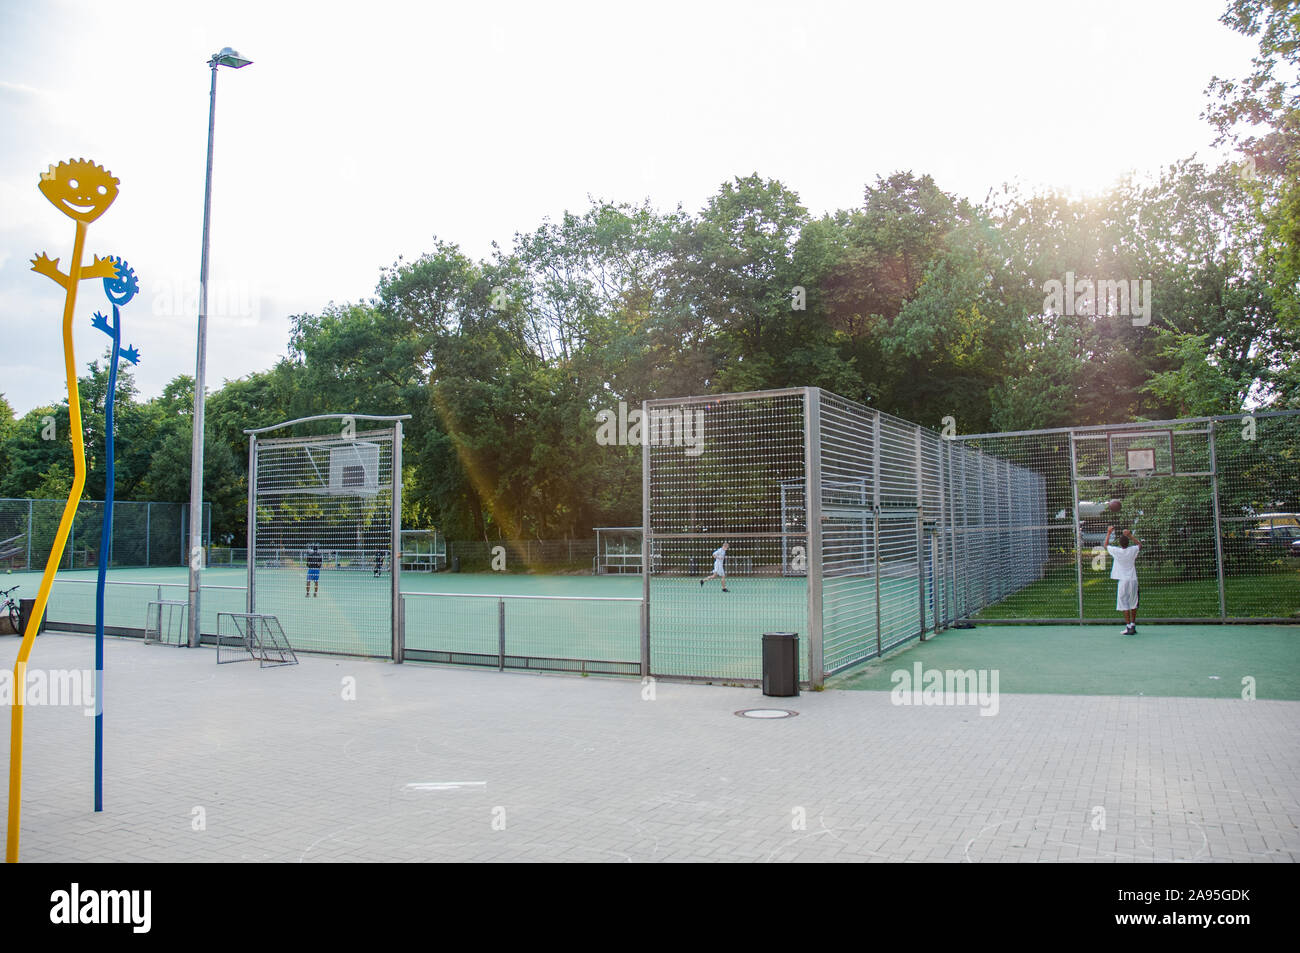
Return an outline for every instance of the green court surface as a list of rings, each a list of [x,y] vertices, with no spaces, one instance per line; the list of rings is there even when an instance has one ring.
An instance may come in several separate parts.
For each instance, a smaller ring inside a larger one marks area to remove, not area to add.
[[[407,572],[400,578],[406,606],[406,648],[415,652],[456,653],[484,665],[498,656],[503,605],[509,654],[639,663],[640,577],[429,573]],[[306,573],[301,569],[258,569],[256,611],[277,615],[295,649],[383,657],[391,656],[391,579],[386,573],[377,577],[366,571],[323,570],[318,588],[307,597]],[[187,569],[180,567],[111,570],[105,592],[105,621],[110,630],[143,630],[148,603],[160,600],[183,602],[187,599]],[[49,627],[70,626],[83,629],[95,623],[96,571],[61,571],[56,578],[46,616]],[[217,568],[203,571],[202,632],[217,633],[219,612],[246,612],[247,570],[237,568]],[[15,597],[34,598],[41,577],[36,572],[3,576],[4,586],[21,585]]]
[[[1119,622],[1101,625],[982,625],[970,630],[950,629],[922,644],[913,639],[907,652],[855,667],[829,681],[830,688],[891,690],[890,674],[917,662],[941,670],[998,669],[1000,692],[1027,693],[1241,697],[1243,676],[1254,677],[1257,697],[1300,700],[1300,625],[1143,625],[1138,637],[1121,637]],[[507,666],[630,674],[639,672],[642,580],[639,576],[403,572],[405,646],[409,659],[497,666],[504,628]],[[703,589],[693,577],[654,577],[650,599],[652,673],[729,681],[761,678],[761,634],[775,630],[807,634],[806,588],[800,578],[732,577],[728,594],[715,581]],[[324,570],[318,595],[307,596],[303,569],[258,570],[257,610],[278,616],[295,649],[391,658],[391,578],[358,571]],[[149,601],[186,601],[186,568],[113,569],[106,592],[106,622],[111,632],[140,634]],[[850,662],[863,649],[848,633],[864,613],[874,617],[874,582],[839,580],[837,600],[824,612],[826,661],[834,667]],[[84,631],[95,622],[95,571],[71,571],[58,574],[47,617],[52,627],[67,623]],[[217,568],[203,571],[203,632],[216,633],[218,612],[245,612],[247,572],[239,568]],[[901,638],[920,627],[914,588],[890,583],[882,586],[882,623]],[[20,584],[16,597],[35,597],[38,573],[2,576],[3,588]],[[549,659],[604,663],[593,666],[537,663]],[[806,680],[806,653],[801,651],[801,676]]]
[[[569,575],[405,572],[400,579],[404,602],[404,644],[408,659],[497,666],[504,629],[506,666],[639,675],[642,579],[633,575]],[[724,681],[761,678],[761,634],[771,631],[807,632],[807,592],[802,578],[733,577],[727,594],[716,581],[703,588],[694,577],[655,577],[652,587],[651,658],[654,675],[700,676]],[[277,616],[295,650],[392,657],[390,578],[363,571],[323,570],[318,594],[308,596],[304,569],[258,569],[256,584],[256,610]],[[187,577],[185,567],[113,569],[106,590],[106,625],[117,634],[137,634],[144,628],[147,605],[154,600],[186,601]],[[87,630],[95,621],[95,571],[59,572],[46,616],[50,626]],[[245,612],[247,570],[220,567],[203,571],[202,632],[217,633],[217,612]],[[20,597],[35,596],[39,575],[11,574],[6,585],[21,584]],[[563,660],[600,663],[570,665]]]
[[[827,681],[830,688],[889,692],[898,683],[891,676],[900,670],[912,673],[919,662],[923,671],[997,671],[1001,693],[1188,697],[1242,699],[1245,678],[1252,678],[1257,699],[1300,700],[1300,625],[1141,625],[1136,636],[1120,636],[1121,623],[1111,625],[1013,626],[980,625],[972,629],[953,629],[880,660],[873,661]]]
[[[1227,575],[1224,580],[1224,602],[1228,617],[1300,618],[1300,560],[1291,560],[1298,565],[1271,572],[1246,575]],[[1173,570],[1164,571],[1159,567],[1140,567],[1142,617],[1151,618],[1216,618],[1220,613],[1218,582],[1215,578],[1189,580],[1180,578]],[[977,616],[982,619],[1077,619],[1079,610],[1078,581],[1074,569],[1058,567],[1048,572],[1044,577],[980,611]],[[1115,615],[1115,584],[1107,572],[1083,571],[1083,614],[1085,619],[1104,619]]]

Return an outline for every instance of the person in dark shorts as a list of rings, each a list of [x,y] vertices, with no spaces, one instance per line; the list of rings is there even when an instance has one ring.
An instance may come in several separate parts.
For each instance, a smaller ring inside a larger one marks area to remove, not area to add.
[[[377,578],[381,576],[385,555],[384,550],[376,550],[374,554],[373,575]]]
[[[315,586],[314,596],[319,596],[319,582],[323,558],[317,544],[313,543],[306,555],[307,576],[306,589],[306,596],[313,597],[313,583]]]

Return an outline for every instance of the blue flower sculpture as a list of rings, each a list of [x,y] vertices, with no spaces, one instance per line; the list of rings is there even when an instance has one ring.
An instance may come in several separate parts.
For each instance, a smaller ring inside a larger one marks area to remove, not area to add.
[[[112,534],[115,478],[114,413],[119,359],[124,359],[133,365],[139,362],[139,351],[133,347],[121,349],[121,319],[120,308],[130,302],[140,289],[136,274],[124,260],[113,256],[115,275],[103,279],[105,293],[112,307],[112,319],[97,311],[92,318],[92,326],[108,334],[112,342],[107,393],[105,400],[105,442],[106,474],[103,523],[100,545],[96,597],[95,757],[94,810],[98,812],[103,810],[103,724],[104,612],[106,577],[110,556]]]

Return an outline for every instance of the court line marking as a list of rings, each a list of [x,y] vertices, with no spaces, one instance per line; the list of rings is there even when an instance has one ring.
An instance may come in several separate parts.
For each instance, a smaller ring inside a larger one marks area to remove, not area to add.
[[[465,787],[481,787],[486,786],[486,781],[449,781],[447,782],[412,782],[405,785],[405,790],[426,791],[456,790]]]

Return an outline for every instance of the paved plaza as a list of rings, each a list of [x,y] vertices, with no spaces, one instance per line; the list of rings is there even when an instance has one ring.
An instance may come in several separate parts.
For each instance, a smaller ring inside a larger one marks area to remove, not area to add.
[[[1300,858],[1300,701],[1002,694],[992,717],[973,706],[899,706],[887,692],[830,690],[789,699],[766,699],[756,689],[660,682],[649,692],[638,680],[536,675],[303,655],[298,666],[260,670],[255,662],[216,666],[214,653],[109,638],[107,642],[105,812],[92,813],[93,720],[78,707],[27,707],[22,838],[23,861],[635,861],[1083,861],[1122,862],[1294,861]],[[93,669],[93,638],[51,633],[37,639],[30,670]],[[796,709],[797,718],[751,721],[733,712],[763,706]],[[11,671],[19,640],[0,639],[0,665]],[[8,730],[0,748],[8,763]]]

